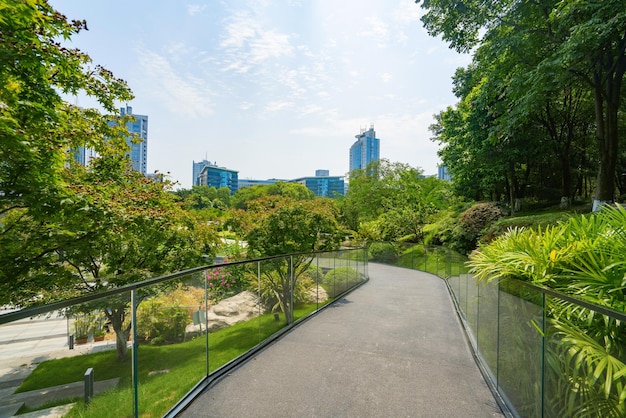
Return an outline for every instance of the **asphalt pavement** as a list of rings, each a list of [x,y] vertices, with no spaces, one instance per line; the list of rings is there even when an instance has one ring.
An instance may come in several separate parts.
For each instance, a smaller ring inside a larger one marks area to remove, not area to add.
[[[290,332],[202,394],[179,416],[186,417],[256,417],[391,417],[466,418],[499,417],[503,415],[474,361],[444,282],[433,275],[416,271],[369,263],[370,281]]]

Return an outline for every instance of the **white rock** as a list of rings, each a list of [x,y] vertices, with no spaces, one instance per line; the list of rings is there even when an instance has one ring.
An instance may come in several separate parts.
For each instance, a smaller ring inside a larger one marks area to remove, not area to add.
[[[208,326],[209,332],[215,331],[258,316],[264,312],[262,306],[260,306],[257,295],[249,291],[245,291],[231,297],[223,300],[216,305],[210,308],[207,314]],[[191,324],[186,327],[186,339],[201,334],[201,326],[204,331],[204,324],[198,325]]]

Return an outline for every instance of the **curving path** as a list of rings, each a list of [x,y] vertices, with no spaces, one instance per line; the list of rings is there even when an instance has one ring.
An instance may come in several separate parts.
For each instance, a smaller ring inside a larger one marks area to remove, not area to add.
[[[186,417],[421,417],[499,417],[503,416],[472,357],[445,285],[441,279],[427,273],[370,263],[369,268],[370,281],[290,332],[201,395],[179,416]]]

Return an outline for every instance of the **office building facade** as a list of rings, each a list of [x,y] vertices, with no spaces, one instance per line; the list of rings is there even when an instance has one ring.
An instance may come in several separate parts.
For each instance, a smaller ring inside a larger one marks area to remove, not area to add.
[[[344,178],[340,176],[329,176],[329,170],[316,170],[316,176],[312,177],[304,177],[292,180],[290,181],[293,182],[303,184],[317,196],[326,197],[334,197],[340,195],[344,195],[345,188],[344,185]]]
[[[448,171],[447,167],[442,165],[438,165],[438,171],[437,178],[441,180],[451,181],[451,176]]]
[[[200,186],[205,185],[214,187],[218,189],[222,187],[228,187],[232,195],[238,190],[238,171],[232,170],[222,167],[218,167],[217,164],[210,164],[204,165],[198,177]]]
[[[199,162],[197,162],[193,161],[192,176],[192,186],[199,186],[200,184],[200,174],[205,166],[211,165],[211,163],[205,159]]]
[[[121,116],[130,115],[134,118],[134,121],[127,122],[126,127],[130,134],[127,138],[127,144],[129,147],[129,155],[133,169],[140,172],[145,175],[147,174],[147,158],[148,136],[148,116],[135,114],[132,111],[132,107],[128,106],[120,109]]]
[[[350,147],[350,160],[349,171],[351,172],[355,170],[364,170],[372,162],[379,161],[380,157],[380,142],[376,135],[373,124],[371,125],[369,130],[361,129],[361,133],[355,136],[356,142]]]

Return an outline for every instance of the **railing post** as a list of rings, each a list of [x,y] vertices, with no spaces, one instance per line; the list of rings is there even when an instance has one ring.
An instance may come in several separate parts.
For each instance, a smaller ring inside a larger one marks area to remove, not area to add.
[[[290,267],[289,265],[290,277],[290,312],[288,324],[291,325],[294,321],[294,303],[295,281],[293,267],[294,266],[293,261],[293,255],[291,255],[289,259]]]
[[[136,307],[137,309],[137,289],[131,289],[131,319],[132,341],[132,370],[133,392],[133,405],[134,417],[139,418],[138,405],[138,365],[137,322]]]
[[[209,343],[208,320],[209,303],[208,292],[208,269],[203,274],[204,289],[205,301],[205,313],[204,317],[206,334],[205,337],[205,361],[206,367],[205,371],[207,378],[210,373],[210,360]]]

